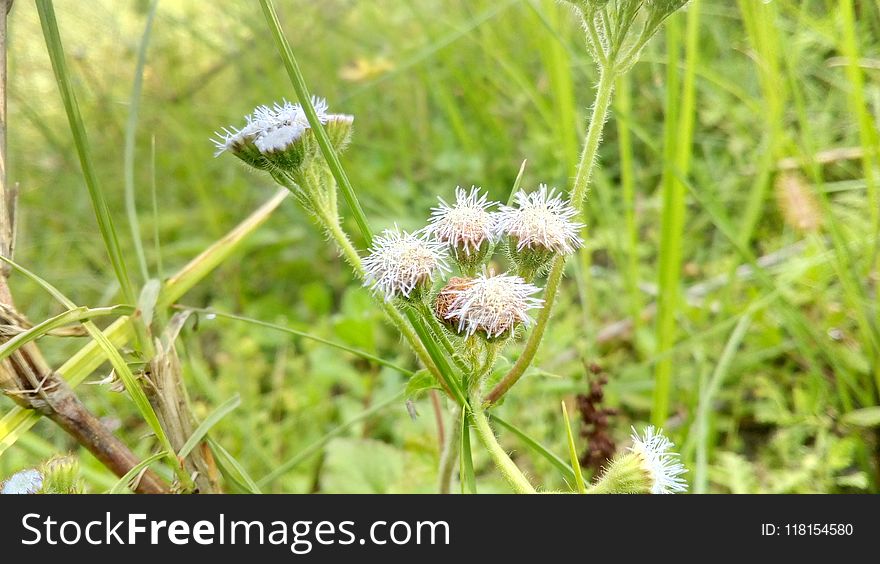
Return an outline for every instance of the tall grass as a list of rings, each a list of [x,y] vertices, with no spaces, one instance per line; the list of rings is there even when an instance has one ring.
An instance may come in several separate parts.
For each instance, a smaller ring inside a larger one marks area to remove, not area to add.
[[[612,435],[624,446],[630,422],[652,418],[681,442],[698,491],[877,491],[876,462],[872,449],[880,371],[877,325],[877,142],[872,109],[877,89],[872,37],[880,21],[876,6],[844,2],[832,12],[799,3],[699,1],[653,44],[627,80],[619,84],[592,197],[585,211],[587,243],[576,274],[562,280],[561,299],[535,364],[493,416],[507,450],[548,488],[566,486],[568,439],[561,432],[558,402],[586,389],[583,362],[598,362],[610,375],[605,402],[621,411],[612,421]],[[203,313],[181,335],[181,356],[195,411],[204,421],[237,392],[242,402],[211,427],[208,436],[233,491],[319,491],[343,472],[333,461],[353,447],[370,467],[369,449],[379,440],[407,479],[389,471],[385,487],[395,491],[433,491],[439,454],[428,400],[413,400],[419,418],[409,420],[397,397],[414,362],[333,253],[311,235],[308,220],[278,200],[188,267],[186,263],[272,194],[263,181],[212,159],[206,140],[217,124],[237,121],[248,107],[295,94],[257,5],[158,3],[147,51],[144,32],[149,14],[94,1],[87,16],[77,3],[56,4],[66,55],[56,52],[78,104],[67,119],[33,7],[17,3],[12,15],[10,173],[22,186],[19,262],[90,310],[121,302],[137,306],[138,284],[129,282],[131,296],[113,299],[120,267],[168,271],[156,311],[181,301],[258,322],[233,321]],[[568,184],[596,79],[575,22],[555,2],[430,0],[405,3],[356,3],[342,18],[335,3],[275,2],[311,92],[328,97],[336,110],[357,115],[354,143],[341,162],[371,227],[418,227],[437,193],[448,197],[456,185],[484,185],[495,199],[506,200],[524,158],[523,186]],[[3,399],[0,426],[0,476],[73,446],[61,435]],[[781,159],[798,158],[807,189],[819,201],[822,229],[809,235],[784,224],[772,193]],[[105,353],[93,342],[45,337],[40,345],[74,385],[106,375]],[[127,421],[120,433],[146,459],[155,445],[128,401],[99,386],[78,386],[91,408]],[[465,491],[504,491],[477,443],[464,462]],[[16,291],[37,323],[63,312],[39,287],[18,276]],[[118,482],[85,455],[86,480],[100,492]],[[132,342],[131,323],[125,318],[102,329],[116,347]],[[124,228],[127,193],[136,197],[139,227],[130,237]],[[858,159],[821,160],[816,155],[843,147],[861,148]],[[358,215],[347,202],[345,228],[360,233]],[[755,270],[760,257],[791,248],[784,258]],[[162,246],[136,243],[145,234]],[[574,431],[579,414],[568,404]]]

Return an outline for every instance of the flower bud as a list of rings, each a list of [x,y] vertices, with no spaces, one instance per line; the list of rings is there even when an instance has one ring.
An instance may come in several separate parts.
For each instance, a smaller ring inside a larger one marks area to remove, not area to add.
[[[59,456],[51,459],[43,464],[41,468],[43,477],[42,493],[51,494],[70,494],[83,493],[84,488],[79,477],[79,465],[77,460],[71,456]]]
[[[434,308],[434,312],[437,319],[449,327],[453,329],[459,325],[459,320],[450,315],[450,312],[457,295],[470,286],[473,281],[471,278],[459,277],[451,277],[437,295],[435,299]]]

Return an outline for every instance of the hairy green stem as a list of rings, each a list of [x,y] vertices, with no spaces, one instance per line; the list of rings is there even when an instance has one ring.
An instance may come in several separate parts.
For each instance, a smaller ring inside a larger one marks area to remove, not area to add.
[[[601,70],[596,98],[593,106],[583,150],[578,166],[573,188],[571,194],[572,205],[579,207],[583,205],[595,165],[597,152],[610,103],[617,74],[613,66]],[[550,270],[544,292],[544,306],[520,356],[508,372],[486,397],[486,405],[495,404],[522,376],[534,359],[543,337],[562,278],[566,258],[558,254],[554,259]]]
[[[457,407],[453,409],[451,416],[451,423],[446,434],[442,452],[441,452],[438,476],[438,492],[441,494],[447,494],[451,493],[451,488],[452,478],[456,464],[462,430],[462,425],[461,408]]]
[[[535,489],[498,442],[481,405],[481,399],[474,393],[471,397],[470,408],[475,425],[474,427],[480,440],[486,448],[493,461],[507,481],[517,493],[526,494],[532,494],[537,493]]]
[[[455,393],[458,388],[446,378],[445,374],[438,366],[413,327],[391,303],[382,300],[380,305],[392,323],[404,337],[419,360],[443,386],[446,392],[458,402],[463,403],[459,393]],[[316,213],[330,236],[334,241],[359,278],[363,278],[364,273],[361,258],[348,237],[339,224],[338,216],[334,217],[332,213],[318,209]]]

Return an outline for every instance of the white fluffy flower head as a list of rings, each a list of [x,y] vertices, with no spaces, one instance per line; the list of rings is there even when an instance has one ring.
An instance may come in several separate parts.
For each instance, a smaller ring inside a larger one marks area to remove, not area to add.
[[[27,469],[18,472],[9,478],[0,488],[0,494],[35,494],[41,489],[43,482],[43,477],[41,473],[35,469]]]
[[[385,295],[386,300],[401,296],[408,298],[416,288],[430,283],[437,272],[450,272],[445,247],[442,243],[428,238],[426,234],[401,232],[395,225],[395,229],[386,229],[381,236],[375,237],[370,253],[363,261],[366,276],[365,285]]]
[[[298,140],[310,127],[305,111],[300,104],[294,104],[285,100],[280,103],[274,103],[271,107],[267,105],[258,106],[250,115],[245,116],[246,125],[240,129],[229,127],[217,132],[213,141],[216,147],[215,157],[227,151],[235,152],[248,143],[253,143],[261,154],[269,154],[285,150]],[[313,97],[311,102],[322,125],[334,120],[352,120],[352,116],[332,114],[328,114],[328,105],[324,99]]]
[[[440,205],[433,208],[427,229],[432,234],[440,241],[455,249],[460,249],[467,255],[478,252],[484,242],[492,242],[495,234],[495,216],[487,210],[496,203],[487,201],[487,194],[480,194],[480,188],[473,186],[469,192],[458,186],[455,191],[456,201],[451,205],[440,198]]]
[[[471,335],[479,331],[485,331],[487,338],[498,337],[521,323],[529,326],[533,321],[528,313],[530,309],[543,308],[544,300],[532,296],[541,290],[517,276],[507,275],[489,275],[483,274],[471,280],[464,288],[451,291],[452,301],[445,318],[458,323],[458,330]]]
[[[517,207],[503,205],[497,213],[497,230],[499,234],[506,234],[517,241],[517,251],[534,248],[545,249],[564,255],[572,254],[582,243],[579,232],[584,225],[574,220],[578,212],[572,205],[553,189],[549,190],[546,184],[541,184],[538,191],[530,193],[519,191],[516,195]]]
[[[670,451],[675,446],[660,430],[656,430],[653,426],[648,426],[645,430],[643,437],[638,434],[633,427],[632,432],[633,445],[629,450],[640,457],[644,470],[650,475],[652,482],[651,494],[667,494],[683,492],[687,491],[687,482],[679,476],[686,473],[686,469],[681,463],[677,453]]]

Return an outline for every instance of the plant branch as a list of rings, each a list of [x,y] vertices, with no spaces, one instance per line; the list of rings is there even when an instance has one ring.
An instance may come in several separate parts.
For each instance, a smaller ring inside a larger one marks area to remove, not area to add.
[[[537,493],[535,489],[498,442],[481,405],[481,399],[474,393],[471,398],[470,407],[478,437],[486,448],[490,456],[504,477],[517,493],[526,494],[532,494]]]
[[[440,494],[447,494],[451,493],[452,478],[456,465],[462,430],[462,426],[461,407],[456,407],[451,414],[451,424],[445,438],[440,458],[438,477],[438,490]]]
[[[607,117],[617,73],[612,63],[601,70],[596,97],[592,110],[583,150],[579,162],[571,195],[571,203],[578,208],[582,206],[588,190],[604,125]],[[486,405],[495,404],[521,377],[533,361],[542,340],[564,272],[565,256],[557,255],[553,261],[544,290],[544,306],[520,356],[508,372],[486,397]]]

